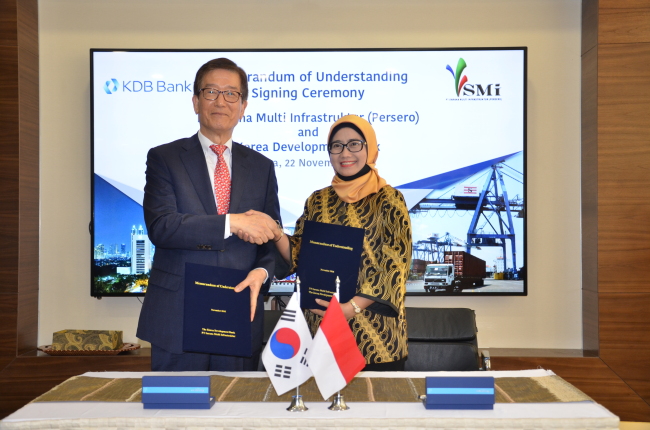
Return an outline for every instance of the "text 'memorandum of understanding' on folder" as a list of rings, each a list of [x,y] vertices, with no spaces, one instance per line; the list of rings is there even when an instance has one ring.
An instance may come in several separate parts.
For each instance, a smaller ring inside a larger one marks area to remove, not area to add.
[[[300,278],[301,292],[301,307],[309,309],[325,309],[316,303],[314,299],[321,299],[329,301],[336,289],[336,276],[340,278],[340,302],[344,303],[353,298],[356,293],[365,229],[311,221],[305,221],[300,252],[298,262],[298,269],[297,273]]]
[[[250,318],[250,293],[248,289],[238,293],[234,292],[235,287],[246,278],[248,272],[241,270],[190,263],[186,263],[185,276],[184,320],[183,335],[183,350],[189,352],[196,352],[247,357],[252,357],[251,323]]]

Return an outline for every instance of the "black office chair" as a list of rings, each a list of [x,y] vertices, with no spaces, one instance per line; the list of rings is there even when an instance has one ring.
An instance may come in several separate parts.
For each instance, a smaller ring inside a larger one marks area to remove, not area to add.
[[[405,371],[466,371],[489,370],[490,365],[488,352],[478,353],[477,330],[474,311],[466,308],[420,308],[406,307],[406,318],[408,326],[408,344],[409,354],[405,366]]]
[[[266,345],[271,335],[281,316],[282,316],[283,310],[264,310],[264,321],[263,340],[263,344]]]

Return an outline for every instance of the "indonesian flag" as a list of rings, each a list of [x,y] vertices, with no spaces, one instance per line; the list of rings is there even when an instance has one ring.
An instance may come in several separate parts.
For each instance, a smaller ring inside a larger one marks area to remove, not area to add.
[[[262,361],[270,379],[278,395],[282,395],[291,389],[299,386],[313,375],[307,363],[306,355],[311,346],[312,340],[310,332],[299,305],[299,292],[295,292],[292,296],[273,332],[262,354]]]
[[[355,339],[341,309],[336,294],[332,298],[317,332],[313,340],[311,348],[307,355],[308,362],[322,396],[326,400],[335,393],[345,387],[365,365],[365,359],[359,350]]]

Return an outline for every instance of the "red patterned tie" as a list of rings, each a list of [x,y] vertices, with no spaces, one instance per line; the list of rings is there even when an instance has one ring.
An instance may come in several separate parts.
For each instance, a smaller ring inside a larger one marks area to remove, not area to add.
[[[217,163],[214,172],[214,187],[218,206],[217,213],[220,215],[228,213],[229,209],[231,180],[229,171],[224,156],[224,152],[228,147],[225,145],[217,145],[216,144],[209,146],[218,157]]]

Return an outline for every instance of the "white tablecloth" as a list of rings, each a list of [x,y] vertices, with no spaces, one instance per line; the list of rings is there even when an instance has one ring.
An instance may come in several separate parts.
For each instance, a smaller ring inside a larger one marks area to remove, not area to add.
[[[241,402],[218,402],[211,410],[145,410],[140,403],[79,402],[42,402],[28,404],[0,422],[0,429],[67,429],[71,428],[118,429],[221,429],[225,430],[262,428],[281,429],[309,429],[318,430],[327,428],[346,429],[503,429],[618,429],[620,419],[596,402],[552,403],[496,403],[493,410],[428,410],[420,403],[391,403],[369,402],[348,404],[351,410],[338,412],[328,411],[329,402],[309,402],[307,412],[288,412],[285,404],[274,402],[255,403]],[[498,372],[410,372],[388,373],[364,372],[359,376],[380,377],[466,376],[529,377],[554,375],[552,371],[541,370]],[[158,372],[89,372],[82,376],[114,378],[136,378],[146,375],[165,375]],[[182,372],[188,376],[216,374],[245,377],[265,375],[261,373]]]

